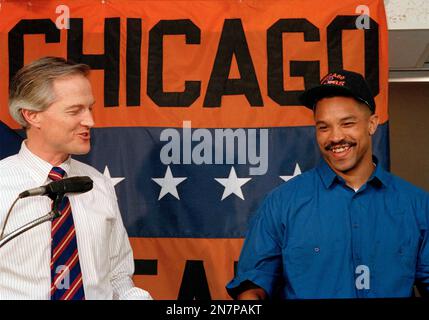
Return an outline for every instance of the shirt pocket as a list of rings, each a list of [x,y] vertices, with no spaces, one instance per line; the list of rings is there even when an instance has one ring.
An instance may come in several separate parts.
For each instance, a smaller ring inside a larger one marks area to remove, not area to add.
[[[305,277],[310,279],[311,278],[323,277],[324,274],[330,270],[326,270],[332,267],[333,259],[338,259],[343,256],[342,251],[343,245],[337,241],[333,241],[328,244],[321,242],[317,243],[313,242],[293,244],[286,248],[284,252],[284,270],[286,277],[291,280]]]
[[[372,246],[374,255],[377,262],[376,265],[380,267],[380,272],[384,272],[390,274],[395,274],[396,276],[408,278],[414,278],[416,270],[417,260],[417,256],[419,248],[419,231],[415,228],[414,223],[406,213],[405,211],[396,211],[391,216],[397,218],[389,224],[384,222],[383,228],[378,231],[377,240]],[[389,270],[384,269],[387,266]]]
[[[289,247],[285,250],[284,269],[285,273],[290,277],[300,277],[308,273],[312,265],[316,262],[318,252],[321,249],[317,246],[312,244],[302,244],[300,245],[296,245]]]
[[[396,253],[403,268],[406,276],[412,277],[414,278],[416,270],[417,264],[417,255],[416,248],[413,248],[409,246],[400,246]]]

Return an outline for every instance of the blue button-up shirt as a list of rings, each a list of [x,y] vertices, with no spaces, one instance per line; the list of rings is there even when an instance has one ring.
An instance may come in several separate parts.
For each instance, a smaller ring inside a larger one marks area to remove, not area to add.
[[[282,297],[289,299],[407,297],[412,295],[413,286],[416,281],[429,293],[429,194],[377,166],[368,181],[357,191],[350,188],[322,159],[317,167],[302,174],[282,185],[268,195],[253,219],[241,253],[236,276],[227,286],[227,290],[232,294],[246,279],[261,287],[271,296],[280,293]]]

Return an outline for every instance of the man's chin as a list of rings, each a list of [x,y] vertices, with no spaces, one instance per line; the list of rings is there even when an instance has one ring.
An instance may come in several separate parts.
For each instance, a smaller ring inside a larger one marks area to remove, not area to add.
[[[331,167],[332,168],[336,171],[344,173],[346,173],[354,168],[354,164],[348,159],[341,160],[329,158],[327,162],[328,162]]]
[[[77,148],[71,151],[70,154],[73,155],[85,155],[89,153],[90,151],[90,147],[86,148]]]

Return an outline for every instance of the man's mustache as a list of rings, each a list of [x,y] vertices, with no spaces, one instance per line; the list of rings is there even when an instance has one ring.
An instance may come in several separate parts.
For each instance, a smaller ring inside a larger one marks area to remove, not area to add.
[[[339,142],[331,143],[326,146],[325,145],[325,150],[328,151],[329,151],[333,148],[339,146],[344,146],[351,147],[356,146],[356,142],[346,140],[342,140]]]

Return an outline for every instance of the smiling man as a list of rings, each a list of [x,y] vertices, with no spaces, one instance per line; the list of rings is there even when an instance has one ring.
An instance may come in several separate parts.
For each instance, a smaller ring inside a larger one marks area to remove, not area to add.
[[[316,137],[322,157],[317,167],[297,176],[270,193],[264,201],[252,221],[241,253],[236,276],[226,287],[232,298],[245,299],[262,299],[278,297],[292,299],[406,297],[413,296],[413,286],[416,285],[422,295],[429,296],[429,195],[424,191],[389,173],[379,166],[372,152],[372,137],[376,131],[378,123],[375,101],[365,80],[360,74],[343,69],[323,77],[319,85],[304,92],[301,98],[302,103],[313,110],[316,127]]]
[[[10,85],[9,108],[11,116],[25,128],[27,137],[17,154],[0,161],[0,227],[5,228],[6,214],[17,196],[23,191],[67,177],[88,176],[93,180],[93,189],[88,192],[79,194],[66,194],[59,206],[61,216],[48,223],[44,223],[22,234],[2,247],[0,251],[0,299],[41,299],[64,300],[101,299],[151,299],[148,292],[134,286],[132,279],[134,264],[130,243],[120,215],[114,189],[110,181],[94,168],[75,160],[70,157],[90,152],[90,131],[94,124],[92,109],[95,103],[88,75],[90,70],[87,65],[69,62],[61,58],[47,57],[32,62],[18,71]],[[8,220],[4,234],[8,234],[14,230],[42,216],[51,210],[52,202],[47,196],[23,198],[18,202]]]

